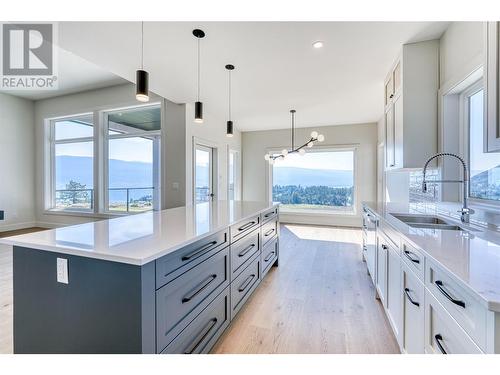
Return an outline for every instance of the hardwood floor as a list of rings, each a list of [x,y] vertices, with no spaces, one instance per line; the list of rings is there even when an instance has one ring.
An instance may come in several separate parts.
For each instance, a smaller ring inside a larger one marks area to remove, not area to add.
[[[272,269],[214,348],[212,353],[399,353],[398,347],[381,305],[374,297],[375,291],[361,257],[361,231],[357,229],[291,225],[281,225],[280,266]]]
[[[399,353],[398,347],[381,305],[374,297],[374,288],[366,271],[366,265],[361,259],[361,230],[354,229],[293,225],[281,225],[280,267],[273,267],[213,350],[212,353]],[[12,353],[12,251],[10,247],[0,245],[0,353]]]

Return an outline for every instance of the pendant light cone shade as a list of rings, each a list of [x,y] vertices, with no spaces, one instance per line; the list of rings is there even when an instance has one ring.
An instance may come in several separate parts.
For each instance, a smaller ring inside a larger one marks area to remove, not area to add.
[[[136,99],[139,101],[144,102],[148,102],[149,100],[149,73],[143,70],[137,70],[136,75]]]
[[[226,134],[227,137],[233,137],[233,121],[227,121],[227,125]]]
[[[195,112],[194,123],[203,123],[203,104],[200,100],[200,40],[205,37],[205,32],[200,29],[195,29],[192,33],[197,39],[197,55],[198,59],[197,66],[197,100],[195,103]]]
[[[233,137],[233,133],[234,127],[233,122],[231,119],[231,103],[231,72],[235,69],[234,65],[229,64],[225,66],[225,67],[228,72],[229,79],[228,82],[228,116],[229,120],[227,121],[226,130],[226,136],[229,137]]]
[[[195,103],[195,117],[194,121],[197,123],[203,123],[203,103],[198,101],[196,102]]]
[[[144,70],[144,22],[141,22],[141,69],[136,71],[136,99],[141,102],[149,102],[149,76],[148,72]]]

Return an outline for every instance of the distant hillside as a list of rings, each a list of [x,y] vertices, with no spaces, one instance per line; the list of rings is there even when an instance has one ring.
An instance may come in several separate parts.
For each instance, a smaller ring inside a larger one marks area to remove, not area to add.
[[[351,171],[339,170],[328,170],[310,169],[290,167],[281,167],[277,168],[274,168],[273,185],[280,185],[284,186],[288,185],[315,186],[342,187],[348,187],[353,186],[353,174]]]
[[[110,187],[152,187],[153,182],[151,164],[140,162],[131,162],[111,159],[109,164],[110,176]],[[56,189],[65,189],[67,181],[72,180],[87,185],[88,188],[92,188],[92,184],[93,178],[92,173],[92,158],[86,157],[62,156],[57,156],[57,164],[56,174],[57,178],[56,185]]]

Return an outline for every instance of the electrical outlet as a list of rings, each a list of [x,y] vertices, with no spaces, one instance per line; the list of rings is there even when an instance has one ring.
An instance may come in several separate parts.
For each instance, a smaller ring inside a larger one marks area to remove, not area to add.
[[[63,258],[57,258],[57,282],[67,284],[69,283],[68,276],[68,260]]]

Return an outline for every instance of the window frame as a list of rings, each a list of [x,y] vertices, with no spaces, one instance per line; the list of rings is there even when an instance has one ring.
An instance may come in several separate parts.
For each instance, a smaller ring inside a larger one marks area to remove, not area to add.
[[[307,153],[318,152],[332,152],[353,151],[353,199],[352,210],[348,211],[339,211],[324,209],[325,210],[317,209],[283,210],[281,212],[290,215],[315,216],[356,216],[358,213],[358,188],[357,184],[358,180],[358,152],[359,144],[350,144],[346,145],[316,145],[311,149],[307,149]],[[269,162],[264,160],[267,169],[266,178],[267,181],[266,198],[268,202],[272,202],[273,174],[273,166]],[[280,147],[266,148],[266,153],[279,153],[288,146],[284,146]]]
[[[45,211],[47,212],[88,214],[97,212],[96,195],[96,182],[95,178],[96,158],[96,124],[94,112],[84,112],[82,113],[62,116],[46,119],[46,123],[48,128],[48,145],[49,159],[45,174],[48,178],[48,185],[45,194]],[[93,180],[91,201],[93,206],[89,209],[77,210],[56,208],[56,161],[55,150],[57,144],[62,144],[83,143],[85,142],[93,142],[92,168]],[[91,116],[93,120],[92,129],[93,127],[93,135],[88,137],[79,137],[56,140],[55,123],[63,121],[72,120],[84,116]]]
[[[231,148],[228,144],[227,155],[227,200],[230,200],[230,182],[229,178],[230,174],[230,157],[232,153],[234,156],[233,164],[234,168],[233,170],[234,186],[233,188],[234,192],[234,200],[241,200],[241,186],[240,188],[241,172],[240,151],[234,148]]]
[[[54,215],[104,218],[124,216],[143,213],[148,211],[122,213],[118,211],[108,211],[105,197],[108,180],[107,165],[107,121],[105,123],[105,114],[127,109],[155,106],[159,106],[161,111],[161,128],[157,131],[146,132],[150,136],[154,132],[158,142],[157,159],[159,164],[153,166],[153,173],[157,175],[153,182],[158,187],[154,190],[153,205],[153,210],[160,210],[162,202],[161,183],[161,162],[162,155],[161,146],[163,142],[164,130],[164,104],[162,100],[156,100],[144,104],[132,103],[122,105],[98,107],[84,111],[80,113],[63,114],[58,116],[44,118],[44,162],[43,179],[44,183],[43,194],[43,214]],[[59,143],[71,143],[75,140],[82,140],[87,139],[93,141],[93,210],[82,210],[60,209],[55,208],[55,132],[54,122],[90,115],[93,119],[93,136],[68,139]],[[138,133],[129,136],[137,137]]]
[[[162,112],[161,102],[149,102],[146,104],[142,104],[123,107],[110,109],[101,111],[100,117],[102,125],[102,172],[103,176],[101,185],[102,205],[102,212],[106,214],[121,216],[139,213],[147,212],[149,211],[129,212],[123,212],[109,209],[109,141],[113,139],[140,138],[149,138],[154,137],[153,144],[153,210],[160,210],[161,204],[161,188],[160,184],[161,178],[161,152],[162,134],[161,125],[160,130],[150,131],[140,131],[136,133],[128,134],[116,134],[110,135],[109,130],[108,115],[114,113],[132,109],[154,107],[159,107]]]
[[[470,156],[471,152],[470,147],[470,110],[469,112],[470,97],[482,90],[485,90],[484,84],[482,79],[480,79],[470,85],[460,93],[459,99],[460,111],[460,121],[462,140],[460,143],[462,152],[465,158],[467,164],[469,175],[467,198],[471,206],[480,206],[496,210],[500,210],[500,201],[493,200],[474,197],[470,196],[471,182],[471,163]],[[461,186],[459,186],[461,192]]]

